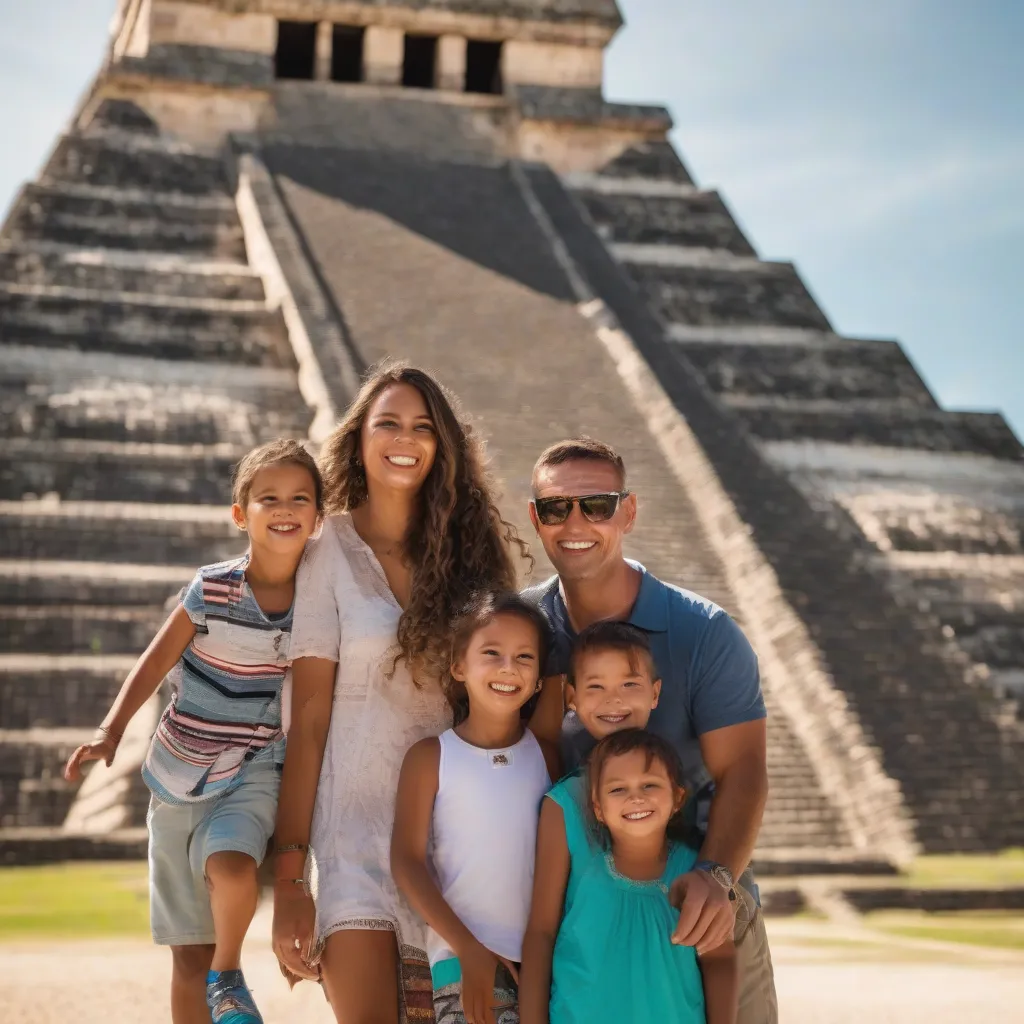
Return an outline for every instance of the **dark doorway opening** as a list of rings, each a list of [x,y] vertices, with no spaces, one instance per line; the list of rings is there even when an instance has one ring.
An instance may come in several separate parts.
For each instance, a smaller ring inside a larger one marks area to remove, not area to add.
[[[432,89],[436,87],[436,61],[438,42],[438,37],[432,36],[406,34],[404,38],[404,53],[402,83],[405,87]]]
[[[503,90],[501,70],[502,42],[467,40],[465,90],[470,93],[501,94]]]
[[[278,26],[278,37],[275,58],[275,69],[276,77],[284,79],[312,80],[314,76],[317,26],[315,22],[297,22],[279,21]]]
[[[364,51],[365,29],[361,26],[352,26],[335,24],[332,31],[331,79],[340,82],[362,82],[364,77]]]

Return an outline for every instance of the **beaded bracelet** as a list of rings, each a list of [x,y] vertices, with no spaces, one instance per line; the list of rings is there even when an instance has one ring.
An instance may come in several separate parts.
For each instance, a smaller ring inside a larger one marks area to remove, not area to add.
[[[308,848],[306,844],[296,843],[277,847],[274,852],[276,856],[283,853],[298,852],[306,852]]]

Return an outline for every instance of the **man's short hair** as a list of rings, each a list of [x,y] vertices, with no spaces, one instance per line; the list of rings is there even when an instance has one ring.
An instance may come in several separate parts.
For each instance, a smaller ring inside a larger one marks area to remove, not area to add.
[[[627,655],[631,672],[638,673],[642,668],[646,669],[652,682],[659,678],[647,634],[636,626],[620,621],[600,621],[590,625],[580,632],[573,643],[568,676],[569,685],[576,686],[576,666],[579,658],[584,654],[608,651],[620,651]]]
[[[589,437],[582,436],[563,440],[551,445],[541,453],[534,466],[532,479],[535,483],[538,472],[543,468],[560,465],[574,461],[586,461],[603,462],[612,466],[617,472],[620,482],[620,489],[624,490],[626,485],[626,471],[623,459],[614,448],[605,443]]]

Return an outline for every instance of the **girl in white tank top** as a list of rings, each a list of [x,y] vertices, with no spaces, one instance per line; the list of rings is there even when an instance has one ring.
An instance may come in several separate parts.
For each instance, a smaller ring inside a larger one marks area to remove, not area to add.
[[[559,774],[558,753],[523,726],[521,710],[537,690],[550,634],[544,613],[514,594],[480,596],[454,626],[448,695],[456,711],[454,729],[415,744],[406,755],[400,777],[391,854],[392,875],[405,896],[429,925],[428,942],[437,1024],[462,1024],[466,1021],[518,1024],[517,982],[522,943],[530,907],[538,817],[541,800]]]

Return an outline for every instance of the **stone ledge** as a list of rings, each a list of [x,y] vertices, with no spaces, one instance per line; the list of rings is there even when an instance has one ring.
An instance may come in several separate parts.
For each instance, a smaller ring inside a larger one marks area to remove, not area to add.
[[[991,889],[971,888],[938,888],[934,889],[893,887],[859,888],[843,889],[843,898],[861,912],[893,909],[920,910],[932,913],[941,912],[991,910],[1024,910],[1024,887],[1011,887]]]
[[[71,860],[145,860],[148,848],[148,834],[145,828],[128,829],[102,836],[64,832],[61,828],[9,828],[0,830],[0,865],[13,866],[52,863]]]
[[[272,57],[248,51],[212,47],[176,44],[159,44],[151,46],[145,57],[125,57],[111,68],[109,73],[114,77],[129,76],[187,82],[216,88],[233,89],[268,90],[274,82],[274,65]]]
[[[230,197],[222,193],[213,193],[194,195],[172,192],[153,191],[127,187],[83,184],[60,180],[51,180],[43,182],[34,182],[26,186],[27,196],[53,195],[75,199],[105,201],[121,204],[143,203],[159,207],[177,207],[186,210],[215,210],[232,216],[235,209]]]
[[[607,102],[599,89],[564,88],[530,85],[517,85],[509,91],[519,105],[522,117],[527,120],[564,122],[608,127],[616,125],[661,132],[666,132],[672,128],[674,122],[666,108],[659,106]]]

